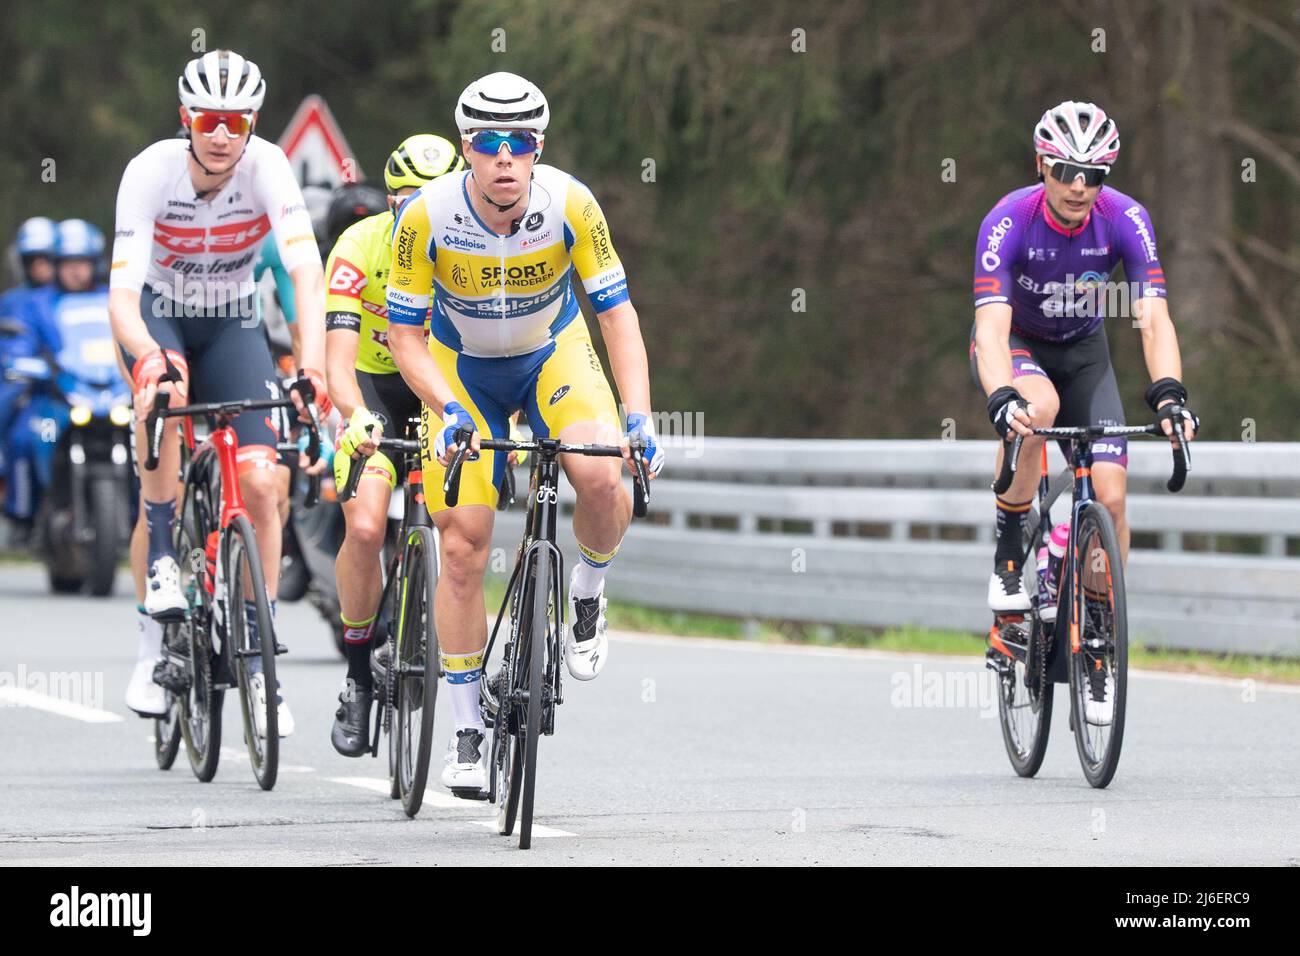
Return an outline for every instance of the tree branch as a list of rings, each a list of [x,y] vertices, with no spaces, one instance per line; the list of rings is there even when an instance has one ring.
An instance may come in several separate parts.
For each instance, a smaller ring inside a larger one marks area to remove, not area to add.
[[[1293,273],[1300,275],[1300,256],[1289,254],[1273,246],[1254,236],[1246,236],[1240,241],[1245,248],[1261,258]]]
[[[1293,156],[1257,129],[1238,119],[1232,119],[1214,124],[1215,131],[1253,148],[1270,159],[1299,186],[1300,184],[1300,162]]]
[[[1265,294],[1255,273],[1227,241],[1220,237],[1214,240],[1212,247],[1223,260],[1239,284],[1255,304],[1271,332],[1289,374],[1296,375],[1300,370],[1291,333],[1277,304]]]
[[[1218,6],[1228,14],[1244,22],[1275,41],[1294,55],[1300,56],[1300,43],[1285,29],[1267,18],[1246,9],[1232,0],[1219,0]]]

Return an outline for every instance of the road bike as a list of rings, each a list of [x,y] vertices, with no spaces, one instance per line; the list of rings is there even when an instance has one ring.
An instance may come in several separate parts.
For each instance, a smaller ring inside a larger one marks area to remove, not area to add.
[[[159,766],[166,769],[176,757],[176,732],[184,743],[192,771],[201,782],[210,782],[216,773],[220,756],[224,691],[238,687],[245,740],[254,777],[263,790],[273,789],[278,773],[279,742],[276,657],[288,651],[276,638],[256,536],[240,490],[237,471],[238,439],[231,422],[245,411],[295,408],[292,398],[205,403],[169,408],[166,395],[161,393],[147,420],[146,470],[155,470],[167,419],[182,418],[184,475],[180,509],[173,532],[186,608],[180,619],[164,623],[163,659],[155,670],[154,680],[165,688],[166,714],[155,721],[155,748]],[[319,458],[319,424],[314,406],[308,405],[308,454],[313,463]],[[196,445],[192,417],[211,416],[215,425],[206,439]],[[251,684],[256,670],[251,660],[260,662],[266,707],[260,709]],[[313,401],[309,387],[302,389],[304,404]],[[265,736],[256,731],[259,716]]]
[[[407,816],[414,817],[421,807],[428,776],[435,709],[441,666],[433,609],[440,560],[437,535],[424,501],[419,440],[408,438],[420,419],[414,418],[407,423],[406,438],[379,440],[377,449],[388,453],[398,468],[405,502],[395,545],[385,566],[384,587],[369,634],[376,704],[370,751],[377,758],[383,733],[388,735],[390,797],[400,798]],[[368,455],[354,460],[337,500],[347,502],[354,498]]]
[[[554,438],[515,441],[483,438],[479,447],[501,453],[526,452],[534,453],[524,531],[511,577],[484,652],[479,684],[481,710],[492,737],[489,759],[489,790],[481,797],[497,805],[497,832],[508,837],[519,823],[519,847],[527,850],[531,846],[539,737],[554,734],[555,709],[562,703],[563,638],[566,606],[562,589],[563,557],[556,543],[560,455],[569,454],[599,457],[622,457],[618,446],[565,444]],[[446,472],[443,489],[449,508],[458,503],[461,466],[469,450],[470,432],[458,429],[454,441],[459,447]],[[632,460],[635,471],[633,495],[634,515],[644,517],[648,510],[649,494],[643,443],[632,443]],[[491,656],[507,614],[510,622],[502,642],[498,672],[488,677]]]
[[[1095,498],[1092,480],[1093,442],[1103,439],[1149,435],[1167,439],[1159,422],[1144,426],[1035,427],[1032,434],[1068,442],[1073,475],[1068,542],[1055,580],[1059,582],[1054,602],[1040,585],[1035,560],[1037,548],[1047,546],[1052,528],[1051,505],[1065,491],[1065,482],[1050,482],[1045,445],[1042,453],[1037,504],[1025,523],[1024,583],[1032,604],[1029,613],[995,614],[985,661],[997,676],[1000,721],[1007,753],[1018,776],[1034,777],[1044,759],[1051,722],[1054,684],[1069,683],[1071,727],[1083,772],[1091,787],[1104,788],[1110,783],[1118,766],[1124,731],[1127,696],[1128,627],[1124,571],[1117,533],[1109,510]],[[1166,486],[1171,493],[1181,490],[1190,467],[1190,454],[1182,433],[1180,417],[1174,430],[1173,473]],[[1014,477],[1023,437],[1018,434],[1005,454],[994,492],[1004,494]],[[1087,704],[1092,699],[1095,709],[1090,716]],[[1108,698],[1109,714],[1100,704]]]

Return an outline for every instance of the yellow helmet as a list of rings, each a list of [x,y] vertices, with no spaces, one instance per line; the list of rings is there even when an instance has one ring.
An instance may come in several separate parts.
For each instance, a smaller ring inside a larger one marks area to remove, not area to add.
[[[452,142],[441,136],[426,133],[413,135],[404,140],[390,155],[385,166],[384,178],[389,193],[394,193],[406,186],[418,187],[446,173],[458,171],[464,168],[464,159]]]

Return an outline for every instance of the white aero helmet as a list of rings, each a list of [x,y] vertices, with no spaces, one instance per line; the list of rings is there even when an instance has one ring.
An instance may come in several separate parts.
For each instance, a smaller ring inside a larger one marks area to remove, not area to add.
[[[266,84],[256,64],[229,50],[216,50],[190,61],[178,81],[179,98],[182,105],[189,109],[201,111],[240,112],[259,110],[263,102]]]
[[[526,129],[540,135],[544,133],[549,120],[549,111],[546,99],[538,87],[523,77],[507,72],[498,72],[480,78],[469,84],[458,98],[456,110],[456,122],[462,135],[475,128],[510,129]]]
[[[1118,128],[1101,108],[1092,103],[1065,101],[1046,111],[1036,125],[1034,133],[1034,146],[1037,154],[1082,164],[1104,166],[1108,171],[1118,155],[1120,147]]]

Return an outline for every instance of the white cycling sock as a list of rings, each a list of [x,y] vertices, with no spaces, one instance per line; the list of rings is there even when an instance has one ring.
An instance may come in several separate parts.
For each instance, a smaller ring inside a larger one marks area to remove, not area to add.
[[[471,728],[483,732],[485,728],[479,704],[479,686],[483,655],[480,651],[465,655],[441,654],[441,661],[446,680],[447,690],[451,698],[454,724],[457,731]]]
[[[600,594],[605,575],[619,549],[617,546],[607,553],[596,552],[579,542],[580,559],[570,585],[571,594],[575,600],[594,598]]]
[[[150,617],[143,607],[137,605],[139,638],[138,647],[138,660],[154,660],[161,656],[163,631],[161,624]]]

